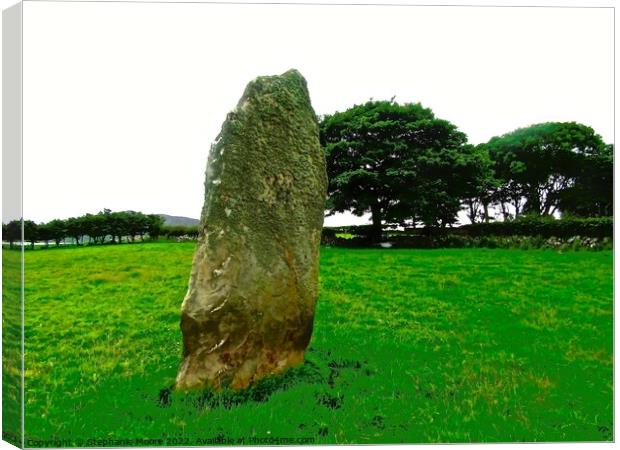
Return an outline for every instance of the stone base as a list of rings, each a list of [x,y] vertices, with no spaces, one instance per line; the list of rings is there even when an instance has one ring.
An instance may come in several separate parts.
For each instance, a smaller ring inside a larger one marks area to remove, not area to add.
[[[254,382],[271,375],[279,373],[293,366],[303,363],[304,359],[304,350],[290,351],[278,354],[272,351],[263,350],[254,358],[245,360],[241,365],[233,371],[229,365],[222,361],[222,356],[227,355],[225,359],[229,358],[232,360],[239,359],[241,355],[230,354],[196,355],[190,355],[183,362],[176,380],[176,389],[191,389],[208,387],[218,390],[223,388],[244,389]]]

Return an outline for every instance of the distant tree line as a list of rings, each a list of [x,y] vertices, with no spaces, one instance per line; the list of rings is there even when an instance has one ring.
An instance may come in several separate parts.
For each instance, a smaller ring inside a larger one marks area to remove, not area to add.
[[[140,212],[131,211],[113,212],[107,208],[97,214],[88,214],[78,217],[72,217],[65,220],[55,219],[48,222],[38,224],[30,220],[23,220],[24,241],[30,243],[33,248],[36,242],[43,242],[47,247],[51,242],[58,246],[67,239],[71,239],[75,245],[92,244],[102,244],[107,241],[113,243],[121,243],[123,240],[133,242],[139,237],[142,241],[146,235],[155,240],[165,231],[163,219],[157,215],[146,215]],[[10,247],[21,240],[21,220],[15,220],[2,225],[3,240],[9,242]]]
[[[161,234],[165,236],[170,239],[175,238],[178,240],[193,240],[198,238],[200,227],[196,225],[168,225],[164,226]]]
[[[613,215],[613,144],[607,144],[588,126],[572,122],[554,122],[532,125],[492,139],[487,143],[472,145],[467,142],[467,136],[446,120],[437,118],[431,110],[418,104],[400,104],[392,101],[372,101],[320,118],[320,140],[326,156],[329,183],[328,194],[328,213],[351,211],[356,215],[371,214],[371,236],[380,240],[384,226],[419,226],[443,228],[457,223],[459,212],[464,210],[472,223],[500,220],[508,221],[523,216],[555,216],[600,217]]]
[[[472,224],[514,220],[526,217],[604,217],[613,215],[613,144],[606,144],[592,128],[575,122],[548,122],[521,128],[477,145],[468,144],[466,135],[450,122],[436,117],[432,110],[417,103],[399,104],[393,100],[373,101],[319,118],[320,141],[325,153],[329,180],[327,206],[329,214],[350,211],[356,215],[371,214],[368,236],[374,241],[381,240],[384,227],[427,228],[445,228],[457,224],[459,212],[464,211]],[[59,244],[67,238],[81,246],[88,237],[88,243],[134,241],[136,237],[157,239],[162,233],[179,240],[197,238],[198,227],[164,227],[160,216],[130,211],[116,213],[106,209],[99,213],[39,224],[24,220],[24,239],[33,245],[38,242]],[[3,225],[4,240],[12,244],[21,240],[21,227],[19,221]]]

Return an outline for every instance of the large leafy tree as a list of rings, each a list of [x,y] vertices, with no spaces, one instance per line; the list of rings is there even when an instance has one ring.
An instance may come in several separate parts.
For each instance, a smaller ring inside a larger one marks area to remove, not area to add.
[[[493,169],[493,163],[489,156],[487,147],[483,145],[478,145],[473,148],[474,157],[472,160],[475,167],[472,177],[466,177],[465,182],[469,185],[463,192],[463,204],[467,216],[472,224],[481,221],[488,222],[490,218],[489,208],[493,201],[493,196],[498,187],[499,182],[495,177]]]
[[[604,152],[605,146],[600,136],[590,127],[573,122],[549,122],[518,129],[502,136],[492,138],[486,145],[490,157],[494,163],[495,176],[501,181],[501,187],[495,192],[495,199],[505,213],[507,204],[512,205],[516,215],[523,213],[539,215],[551,215],[557,210],[563,197],[574,184],[584,164],[588,164],[591,158]]]
[[[371,214],[373,237],[378,240],[381,235],[382,225],[387,223],[439,225],[444,226],[455,222],[461,203],[461,198],[469,193],[477,167],[475,163],[476,155],[472,147],[466,145],[466,135],[449,122],[435,117],[432,111],[418,104],[399,104],[393,101],[370,101],[341,112],[324,116],[320,124],[321,143],[326,154],[329,189],[328,207],[331,213],[349,211],[357,215]]]
[[[573,185],[563,191],[560,196],[559,203],[560,210],[565,214],[588,217],[613,215],[613,152],[614,146],[610,144],[604,147],[597,153],[583,156],[581,163],[577,167],[575,180]]]

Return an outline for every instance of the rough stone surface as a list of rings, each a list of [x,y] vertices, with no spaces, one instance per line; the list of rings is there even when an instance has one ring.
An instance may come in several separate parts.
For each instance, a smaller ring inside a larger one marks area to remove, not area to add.
[[[327,182],[324,156],[319,144],[317,118],[312,108],[305,80],[295,69],[278,76],[259,77],[248,85],[235,110],[229,113],[220,133],[209,154],[205,185],[205,201],[201,217],[202,231],[194,258],[188,291],[182,305],[181,324],[184,349],[183,359],[177,378],[177,387],[244,388],[254,381],[303,361],[305,349],[311,337],[318,288],[319,250]]]

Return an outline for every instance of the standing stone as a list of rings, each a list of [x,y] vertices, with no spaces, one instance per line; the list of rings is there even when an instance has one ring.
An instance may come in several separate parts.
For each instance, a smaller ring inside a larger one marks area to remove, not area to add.
[[[318,289],[319,249],[327,186],[325,160],[319,143],[317,118],[312,108],[305,80],[297,70],[291,70],[279,76],[260,77],[249,83],[235,110],[229,113],[220,133],[209,154],[205,185],[205,200],[201,218],[202,230],[193,262],[188,291],[182,305],[183,360],[177,378],[177,387],[244,388],[254,381],[301,362],[311,337]]]

